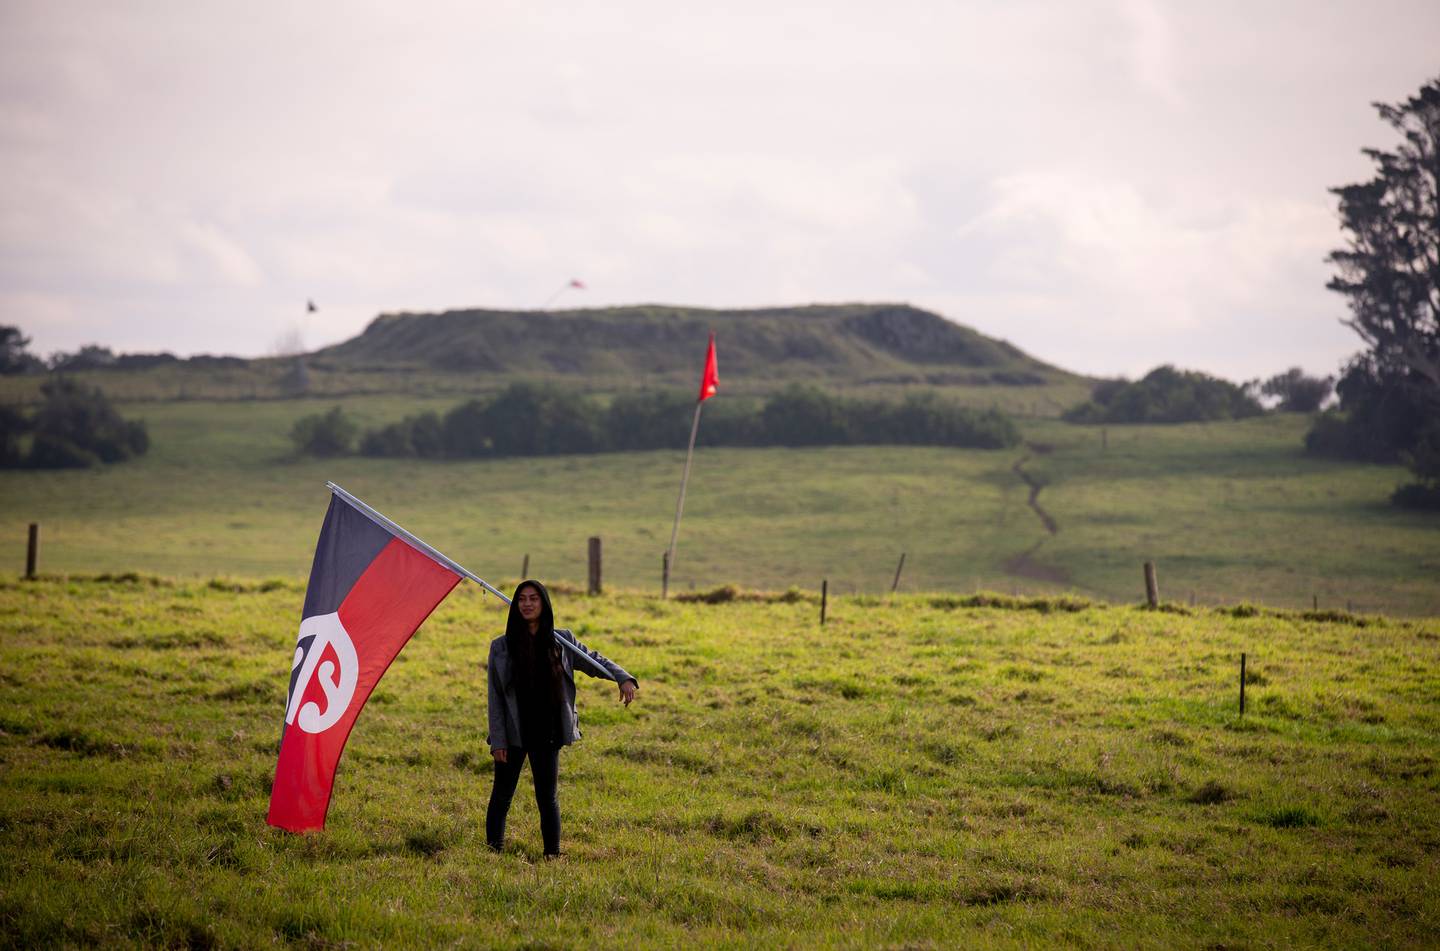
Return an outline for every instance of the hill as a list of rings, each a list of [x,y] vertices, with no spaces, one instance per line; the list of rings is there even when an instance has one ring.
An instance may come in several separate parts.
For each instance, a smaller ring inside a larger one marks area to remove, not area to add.
[[[1041,385],[1072,376],[1029,356],[1013,346],[924,310],[900,304],[848,304],[740,310],[720,310],[654,305],[558,311],[473,310],[380,315],[358,337],[312,354],[312,367],[357,370],[424,368],[454,372],[642,381],[695,376],[708,332],[713,329],[721,341],[724,378],[731,380],[804,380],[845,384]]]
[[[296,397],[340,398],[360,395],[463,396],[492,392],[520,379],[596,393],[611,393],[649,386],[689,390],[696,385],[708,331],[717,331],[723,391],[727,397],[760,397],[792,381],[895,398],[916,387],[934,390],[973,408],[998,408],[1015,415],[1051,417],[1089,397],[1094,381],[1039,361],[1011,345],[927,311],[901,304],[842,304],[744,310],[724,310],[656,305],[556,311],[473,310],[380,315],[355,338],[297,357],[175,359],[171,354],[124,354],[107,366],[71,371],[71,375],[125,401],[242,401]],[[0,376],[0,403],[36,403],[42,375]]]

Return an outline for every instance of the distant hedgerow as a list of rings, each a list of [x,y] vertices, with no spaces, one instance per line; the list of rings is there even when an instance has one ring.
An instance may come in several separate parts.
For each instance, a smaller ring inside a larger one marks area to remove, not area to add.
[[[681,395],[636,391],[617,395],[606,406],[590,396],[518,382],[491,398],[467,401],[442,415],[423,413],[363,433],[358,450],[368,456],[423,458],[509,457],[676,448],[685,444],[692,418],[694,400]],[[814,387],[790,386],[758,406],[732,402],[707,405],[706,425],[701,428],[699,443],[710,446],[931,445],[974,448],[1005,448],[1019,443],[1019,432],[1009,418],[995,410],[974,410],[931,394],[912,395],[899,402],[841,398]],[[293,436],[303,452],[332,454],[344,436],[338,411],[300,421]]]

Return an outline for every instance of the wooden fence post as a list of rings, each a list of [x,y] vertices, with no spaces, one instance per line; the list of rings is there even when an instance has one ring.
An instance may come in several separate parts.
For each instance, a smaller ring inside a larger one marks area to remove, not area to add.
[[[1147,601],[1148,606],[1153,609],[1159,607],[1159,598],[1157,577],[1154,563],[1147,561],[1144,565],[1144,577]]]
[[[662,555],[662,600],[668,598],[669,566],[670,555],[667,549]]]
[[[828,595],[828,578],[822,581],[822,592],[820,612],[820,625],[823,626],[826,620],[826,616]]]
[[[28,540],[25,578],[33,580],[37,574],[40,527],[38,523],[30,523],[28,529]]]
[[[601,549],[601,537],[593,536],[588,539],[588,593],[593,596],[601,594],[602,588]]]
[[[900,556],[896,571],[892,585],[891,594],[895,593],[898,587],[906,557],[906,553],[902,552]]]
[[[528,579],[529,575],[529,556],[527,552],[523,557],[522,562],[522,569],[520,575],[521,581]]]
[[[1240,665],[1240,679],[1239,712],[1242,717],[1245,710],[1245,692],[1246,670],[1246,654],[1242,651]]]

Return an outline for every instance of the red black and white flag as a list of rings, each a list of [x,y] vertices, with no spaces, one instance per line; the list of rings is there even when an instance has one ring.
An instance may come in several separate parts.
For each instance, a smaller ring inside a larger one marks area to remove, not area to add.
[[[409,638],[462,578],[456,570],[400,535],[393,524],[367,514],[339,494],[334,494],[320,533],[292,662],[282,738],[267,823],[296,833],[323,828],[331,796],[336,767],[358,715],[381,677]]]

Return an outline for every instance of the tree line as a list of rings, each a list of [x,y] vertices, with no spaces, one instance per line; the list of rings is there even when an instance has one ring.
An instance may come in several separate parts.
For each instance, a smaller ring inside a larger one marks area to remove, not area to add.
[[[298,420],[290,434],[299,452],[312,455],[341,455],[351,453],[390,458],[478,458],[671,449],[686,445],[695,405],[691,397],[643,390],[619,394],[607,401],[565,390],[517,382],[490,398],[469,400],[441,414],[433,411],[410,415],[397,422],[365,431],[339,408]],[[913,394],[897,402],[840,397],[811,386],[792,385],[759,404],[732,400],[707,404],[697,443],[703,446],[797,446],[913,444],[975,448],[1003,448],[1019,444],[1020,434],[1010,418],[995,410],[975,410],[931,394]]]

